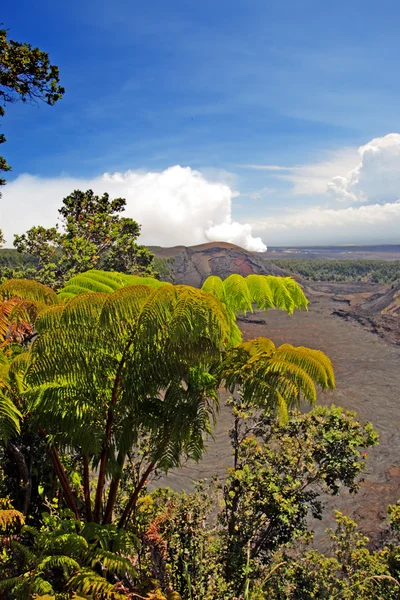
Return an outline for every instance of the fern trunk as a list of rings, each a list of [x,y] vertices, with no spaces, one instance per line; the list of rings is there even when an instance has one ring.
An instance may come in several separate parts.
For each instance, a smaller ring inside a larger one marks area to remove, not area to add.
[[[127,521],[135,506],[139,496],[140,492],[143,488],[146,483],[146,481],[150,474],[154,470],[156,463],[156,459],[149,464],[149,465],[134,490],[126,506],[118,524],[118,528],[125,528]]]

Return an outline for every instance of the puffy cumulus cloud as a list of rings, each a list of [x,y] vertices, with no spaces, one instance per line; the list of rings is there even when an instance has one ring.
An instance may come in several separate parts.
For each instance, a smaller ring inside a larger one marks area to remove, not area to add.
[[[382,203],[393,202],[400,198],[400,133],[392,133],[382,137],[376,138],[359,148],[360,160],[359,164],[345,176],[335,176],[328,185],[327,190],[334,199],[345,202],[374,203]]]
[[[174,166],[161,172],[145,172],[129,171],[122,173],[106,174],[93,179],[78,179],[65,177],[49,179],[25,175],[8,184],[4,190],[1,206],[1,227],[10,246],[15,233],[21,233],[34,225],[52,226],[58,216],[57,210],[61,204],[61,199],[76,189],[92,189],[97,193],[107,192],[113,197],[124,197],[127,201],[125,215],[136,219],[142,226],[141,242],[149,244],[168,246],[180,244],[191,245],[213,240],[228,241],[254,251],[263,251],[267,248],[260,238],[253,237],[250,225],[232,221],[232,200],[238,194],[226,182],[207,179],[203,174],[188,167]]]
[[[275,176],[292,182],[294,194],[300,196],[305,194],[309,196],[308,205],[304,202],[302,207],[291,211],[287,210],[252,223],[253,229],[257,234],[268,235],[269,244],[274,245],[360,243],[400,243],[400,134],[392,133],[383,137],[375,138],[357,150],[345,149],[336,152],[330,159],[319,163],[288,168],[283,172],[274,166]],[[315,194],[320,197],[319,205],[315,207]],[[339,207],[337,200],[348,205],[344,207]]]

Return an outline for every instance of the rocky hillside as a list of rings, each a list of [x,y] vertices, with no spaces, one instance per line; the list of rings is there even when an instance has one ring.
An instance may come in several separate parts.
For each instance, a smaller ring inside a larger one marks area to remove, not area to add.
[[[375,294],[372,296],[364,303],[360,306],[360,310],[369,314],[378,314],[400,316],[400,283],[383,292]]]
[[[258,253],[249,252],[233,244],[222,242],[213,242],[190,247],[180,246],[169,248],[161,248],[155,247],[151,248],[156,257],[156,268],[162,279],[176,283],[183,283],[197,287],[201,286],[205,279],[210,275],[216,275],[224,279],[235,272],[245,276],[251,274],[270,274],[284,276],[288,275],[283,269],[273,264]]]

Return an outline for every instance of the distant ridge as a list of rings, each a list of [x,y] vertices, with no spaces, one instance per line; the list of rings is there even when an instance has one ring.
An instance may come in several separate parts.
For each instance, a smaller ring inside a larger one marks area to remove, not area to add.
[[[268,274],[284,276],[289,275],[286,271],[265,259],[263,254],[248,251],[234,244],[223,242],[211,242],[193,246],[177,246],[168,248],[150,247],[156,258],[156,268],[159,272],[162,279],[181,284],[185,284],[200,287],[206,278],[211,275],[216,275],[224,279],[235,272],[245,276],[252,274]]]

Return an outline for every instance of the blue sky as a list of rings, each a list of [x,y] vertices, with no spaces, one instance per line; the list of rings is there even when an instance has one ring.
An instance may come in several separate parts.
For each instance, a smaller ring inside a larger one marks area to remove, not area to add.
[[[49,53],[51,60],[59,66],[66,95],[56,107],[10,105],[0,127],[9,139],[1,150],[13,167],[10,183],[25,173],[45,181],[60,178],[94,180],[105,172],[161,172],[178,164],[200,172],[210,183],[218,182],[240,192],[231,196],[231,219],[253,225],[253,230],[269,243],[319,243],[319,237],[310,229],[265,225],[265,220],[318,206],[330,210],[350,208],[350,201],[339,206],[325,193],[324,182],[298,192],[298,178],[321,178],[321,165],[332,165],[324,170],[327,184],[334,176],[345,176],[360,163],[357,147],[397,131],[400,120],[400,81],[398,74],[400,4],[395,1],[351,0],[332,3],[310,0],[271,1],[259,0],[147,1],[85,2],[22,2],[2,8],[2,19],[12,39],[31,42]],[[357,243],[370,240],[370,229],[360,233],[334,225],[329,242]],[[357,205],[383,204],[378,192],[373,198],[357,197]],[[375,232],[375,240],[381,242],[387,238]],[[400,241],[394,232],[387,241]],[[270,169],[275,165],[289,170]]]

